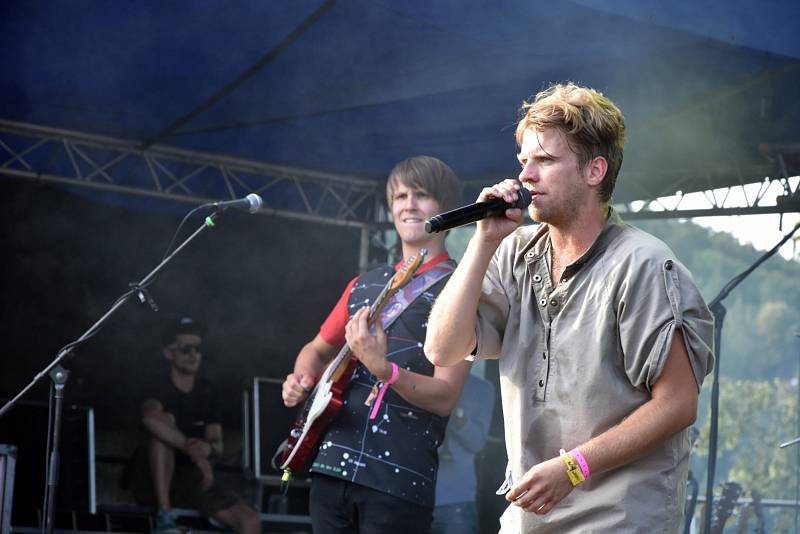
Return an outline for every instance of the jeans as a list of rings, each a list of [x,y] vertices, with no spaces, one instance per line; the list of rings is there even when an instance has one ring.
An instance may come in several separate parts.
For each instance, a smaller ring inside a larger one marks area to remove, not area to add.
[[[432,530],[431,528],[431,534],[477,534],[478,530],[478,519],[476,507],[474,502],[465,502],[439,506],[434,507]]]
[[[314,474],[311,485],[309,506],[314,534],[424,534],[429,532],[432,519],[432,508],[408,501],[377,490],[332,477]]]

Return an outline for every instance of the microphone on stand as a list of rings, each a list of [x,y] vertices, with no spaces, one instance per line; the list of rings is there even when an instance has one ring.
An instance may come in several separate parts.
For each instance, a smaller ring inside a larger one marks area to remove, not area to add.
[[[474,203],[439,214],[426,221],[425,230],[429,233],[437,233],[478,221],[491,216],[503,215],[506,209],[524,209],[531,203],[531,194],[526,188],[521,188],[517,191],[518,197],[514,203],[507,203],[501,198],[495,198],[482,202]]]
[[[245,197],[240,199],[225,201],[220,201],[209,204],[213,207],[225,210],[229,208],[242,209],[249,211],[249,213],[256,213],[261,207],[263,203],[262,197],[254,193],[250,193]]]

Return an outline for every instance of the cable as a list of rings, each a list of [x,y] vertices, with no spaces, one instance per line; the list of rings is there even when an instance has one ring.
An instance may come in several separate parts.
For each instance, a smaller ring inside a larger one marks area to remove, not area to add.
[[[173,246],[182,228],[189,218],[195,213],[201,209],[211,207],[211,203],[207,203],[196,207],[191,210],[184,216],[173,235],[161,259],[162,262],[170,253]]]

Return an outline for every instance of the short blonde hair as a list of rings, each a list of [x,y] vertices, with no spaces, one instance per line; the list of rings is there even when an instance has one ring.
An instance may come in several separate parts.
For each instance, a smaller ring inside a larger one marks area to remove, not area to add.
[[[584,167],[597,156],[603,156],[608,163],[608,169],[599,191],[601,201],[606,202],[610,201],[622,163],[625,138],[625,124],[623,115],[617,106],[600,92],[590,88],[582,87],[571,82],[566,84],[555,84],[536,95],[532,102],[524,102],[520,110],[521,118],[516,129],[516,141],[520,146],[525,131],[532,128],[538,131],[548,128],[558,128],[564,133],[570,149],[576,154],[580,168]]]
[[[394,193],[397,188],[401,184],[413,189],[420,189],[431,195],[439,204],[442,211],[448,211],[457,207],[462,203],[462,190],[461,183],[453,170],[444,162],[434,157],[428,156],[417,156],[402,161],[395,165],[389,175],[386,188],[387,202],[391,210]]]

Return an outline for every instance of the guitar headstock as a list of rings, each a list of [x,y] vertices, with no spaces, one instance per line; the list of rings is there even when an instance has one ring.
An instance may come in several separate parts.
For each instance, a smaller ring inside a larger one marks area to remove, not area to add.
[[[425,257],[427,254],[427,249],[421,248],[419,253],[408,258],[401,268],[394,276],[389,287],[390,291],[395,291],[403,287],[410,282],[417,270],[424,262]]]
[[[736,482],[728,481],[723,484],[721,494],[717,503],[717,507],[714,514],[715,517],[710,529],[712,534],[722,534],[726,522],[731,515],[742,492],[742,486]]]

